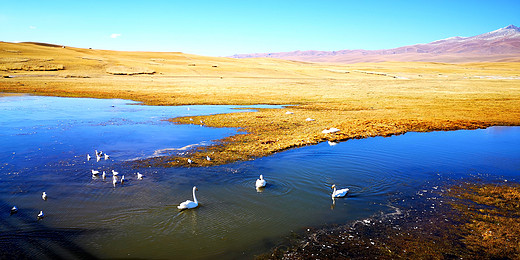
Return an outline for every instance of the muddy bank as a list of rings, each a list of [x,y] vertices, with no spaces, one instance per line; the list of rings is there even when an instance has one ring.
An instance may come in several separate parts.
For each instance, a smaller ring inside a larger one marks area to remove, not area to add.
[[[454,184],[444,187],[435,186],[420,190],[414,195],[395,199],[391,204],[395,211],[341,226],[306,229],[303,234],[295,236],[286,243],[275,248],[270,253],[257,257],[261,259],[395,259],[399,258],[412,259],[519,259],[520,253],[520,184],[504,182],[490,183],[471,182]]]

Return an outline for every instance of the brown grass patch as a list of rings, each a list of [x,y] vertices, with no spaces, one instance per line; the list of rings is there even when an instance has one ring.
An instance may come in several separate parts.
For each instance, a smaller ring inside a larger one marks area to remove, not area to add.
[[[315,229],[309,229],[303,234],[273,249],[270,253],[260,256],[259,259],[520,259],[520,253],[520,184],[478,184],[472,183],[452,186],[444,189],[432,190],[419,196],[396,199],[396,205],[402,213],[392,216],[379,216],[366,221],[360,221],[335,227],[326,227]]]

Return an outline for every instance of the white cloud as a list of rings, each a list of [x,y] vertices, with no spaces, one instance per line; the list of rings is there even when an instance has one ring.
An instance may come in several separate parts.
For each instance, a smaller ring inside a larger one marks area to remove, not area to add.
[[[112,33],[110,37],[114,39],[120,37],[121,35],[122,34],[113,33],[113,35]]]
[[[36,26],[28,26],[30,27],[28,28],[33,30],[37,28]]]

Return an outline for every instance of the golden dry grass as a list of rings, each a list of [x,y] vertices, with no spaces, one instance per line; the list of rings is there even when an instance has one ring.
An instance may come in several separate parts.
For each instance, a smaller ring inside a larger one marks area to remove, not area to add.
[[[419,62],[400,62],[345,64],[317,64],[270,59],[239,59],[208,57],[178,53],[126,52],[55,47],[32,44],[0,43],[0,65],[8,67],[15,63],[34,61],[41,66],[63,65],[64,70],[50,71],[24,71],[8,69],[0,72],[0,91],[60,96],[131,99],[154,105],[225,104],[239,105],[258,104],[299,105],[281,109],[264,109],[254,112],[196,117],[193,122],[186,118],[171,119],[179,123],[191,123],[203,120],[205,125],[216,127],[239,127],[244,131],[190,156],[198,165],[219,164],[237,160],[246,160],[291,148],[331,140],[335,141],[381,135],[385,136],[414,131],[469,129],[498,125],[520,125],[520,63],[484,63],[450,64]],[[154,72],[154,75],[111,75],[110,68],[125,68],[130,72]],[[171,165],[186,164],[179,157],[166,160]],[[323,134],[322,130],[334,127],[342,130],[335,134]],[[208,153],[215,159],[210,162],[203,160]],[[290,110],[295,114],[284,114]],[[310,117],[315,121],[305,121]]]

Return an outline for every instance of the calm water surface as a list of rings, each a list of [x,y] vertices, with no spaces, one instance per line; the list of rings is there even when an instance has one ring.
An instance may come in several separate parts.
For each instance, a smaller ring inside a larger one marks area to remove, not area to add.
[[[520,172],[520,127],[493,127],[485,130],[421,133],[410,133],[400,136],[349,141],[332,146],[327,143],[291,150],[258,160],[204,168],[157,168],[133,169],[125,161],[152,156],[160,150],[179,152],[188,145],[207,144],[216,139],[235,133],[236,129],[218,129],[195,126],[174,125],[161,119],[172,117],[231,112],[231,106],[160,107],[136,105],[131,101],[22,96],[0,98],[0,236],[0,256],[16,253],[34,258],[79,257],[169,259],[225,257],[248,259],[267,250],[293,231],[299,232],[305,227],[341,223],[369,217],[380,212],[392,212],[388,199],[396,194],[413,193],[442,176],[453,178],[472,177],[517,180]],[[125,175],[126,184],[112,187],[111,175],[105,180],[92,178],[90,169],[109,171],[113,169]],[[195,184],[199,189],[197,197],[202,206],[195,210],[179,212],[176,207],[180,202],[191,198],[191,189]],[[351,191],[346,199],[330,200],[330,186],[335,183],[339,187],[349,187]],[[112,155],[109,161],[86,161],[86,153],[93,154],[94,148]],[[255,191],[254,182],[261,173],[269,183],[263,192]],[[15,204],[20,211],[11,217],[8,210]],[[36,216],[41,209],[47,216],[38,222]],[[144,180],[136,180],[137,170],[146,176]],[[43,191],[49,193],[47,202],[40,199]]]

